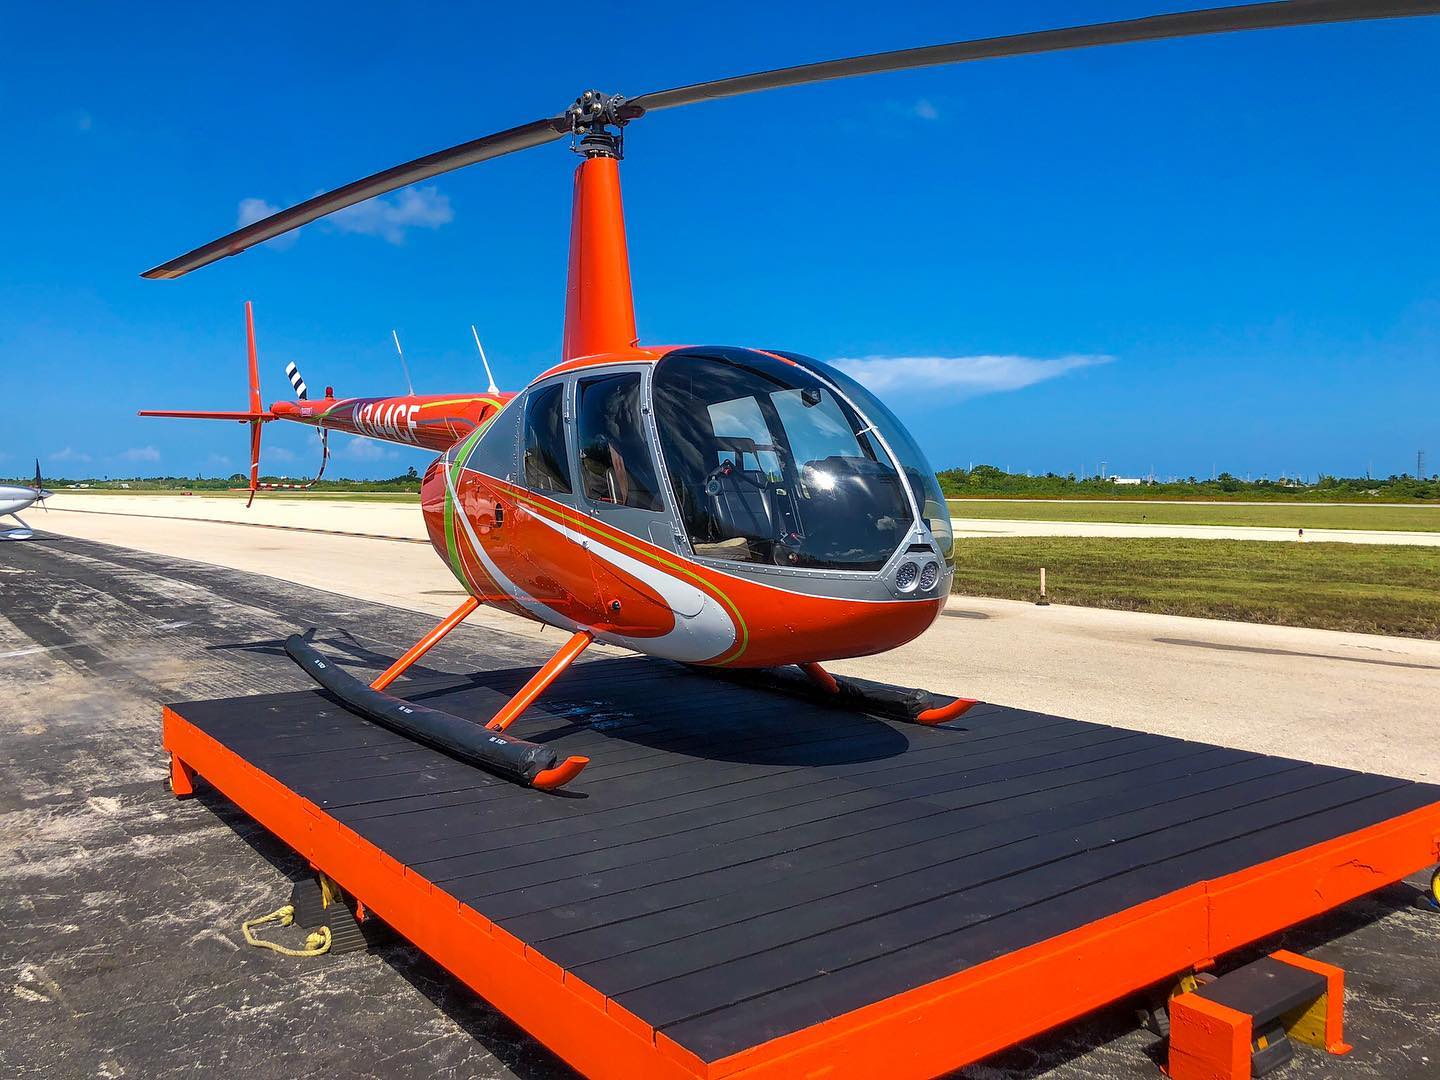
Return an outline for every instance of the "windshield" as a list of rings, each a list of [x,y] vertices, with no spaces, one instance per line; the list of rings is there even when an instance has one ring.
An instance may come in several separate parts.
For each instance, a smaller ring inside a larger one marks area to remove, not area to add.
[[[884,448],[853,409],[804,367],[740,349],[711,354],[671,353],[656,366],[653,391],[660,444],[683,519],[697,556],[822,569],[875,570],[883,566],[911,528],[912,514],[901,479]]]
[[[904,426],[877,397],[845,373],[826,364],[808,357],[786,353],[781,354],[813,368],[825,378],[835,383],[846,397],[862,410],[899,460],[916,502],[948,564],[953,562],[953,531],[947,503],[934,472],[921,450]]]

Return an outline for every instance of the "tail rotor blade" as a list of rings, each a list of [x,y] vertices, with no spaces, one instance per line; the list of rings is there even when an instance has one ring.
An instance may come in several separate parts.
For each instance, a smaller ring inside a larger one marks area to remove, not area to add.
[[[316,483],[323,477],[329,459],[330,453],[328,442],[329,429],[320,428],[320,436],[322,447],[322,458],[319,470],[315,478],[311,483]]]
[[[302,377],[296,364],[292,361],[287,363],[284,370],[299,400],[308,400],[308,388]]]

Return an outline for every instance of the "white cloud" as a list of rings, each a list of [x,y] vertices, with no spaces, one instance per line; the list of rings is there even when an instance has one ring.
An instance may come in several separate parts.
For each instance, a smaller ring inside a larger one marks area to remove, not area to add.
[[[249,197],[241,200],[238,206],[236,228],[242,228],[268,217],[278,212],[282,208],[261,198]]]
[[[161,455],[157,448],[150,446],[130,448],[121,453],[120,458],[130,462],[157,462],[161,459]]]
[[[268,217],[280,211],[282,207],[257,197],[250,197],[241,200],[237,208],[236,228],[242,228]],[[291,232],[271,239],[268,243],[278,249],[285,249],[293,245],[298,237],[297,233]]]
[[[912,108],[913,114],[920,119],[928,121],[934,121],[940,119],[940,113],[935,104],[928,99],[922,98],[916,101]]]
[[[283,447],[273,447],[265,450],[265,456],[273,460],[282,462],[291,463],[297,461],[297,455],[290,449]]]
[[[91,462],[90,454],[74,450],[71,446],[67,446],[62,449],[51,453],[48,458],[53,461],[84,463]]]
[[[390,197],[378,197],[337,212],[330,220],[334,227],[343,232],[379,236],[392,244],[399,245],[404,243],[407,230],[413,228],[435,229],[452,221],[454,214],[448,197],[433,187],[407,188]]]
[[[922,394],[943,394],[953,399],[1024,388],[1084,368],[1112,362],[1111,356],[1082,354],[1049,359],[1010,355],[988,355],[945,357],[901,357],[879,356],[837,359],[834,364],[880,396],[914,396]]]
[[[352,435],[337,449],[336,453],[358,461],[378,461],[398,458],[398,452],[393,448],[382,443],[358,437]]]
[[[210,453],[207,458],[207,464],[214,466],[230,466],[233,460],[228,456],[216,453]]]

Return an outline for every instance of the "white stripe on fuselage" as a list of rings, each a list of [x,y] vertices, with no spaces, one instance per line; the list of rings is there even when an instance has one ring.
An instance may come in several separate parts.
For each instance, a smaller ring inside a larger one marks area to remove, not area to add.
[[[675,616],[675,627],[659,637],[631,638],[611,634],[603,635],[606,639],[648,654],[685,662],[696,662],[720,656],[733,645],[736,639],[736,628],[729,614],[707,593],[651,565],[613,548],[591,536],[583,534],[532,510],[531,515],[592,555],[648,585],[660,595]]]
[[[737,631],[728,614],[707,594],[656,569],[528,509],[529,515],[556,530],[579,549],[577,553],[584,557],[585,550],[626,571],[655,589],[675,612],[677,607],[688,610],[695,609],[695,593],[700,597],[697,615],[690,617],[675,614],[675,627],[662,636],[638,638],[595,630],[596,639],[654,656],[684,662],[698,662],[719,656],[733,645]],[[463,514],[447,460],[441,462],[454,511],[481,562],[497,584],[542,622],[573,631],[582,627],[529,595],[505,574],[484,549],[468,518]]]

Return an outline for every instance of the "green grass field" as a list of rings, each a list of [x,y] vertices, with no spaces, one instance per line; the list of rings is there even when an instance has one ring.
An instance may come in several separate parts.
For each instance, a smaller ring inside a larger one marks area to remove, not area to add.
[[[957,566],[954,592],[969,595],[1031,600],[1037,596],[1039,567],[1046,567],[1050,600],[1057,603],[1340,630],[1440,639],[1440,548],[1390,545],[1324,544],[1285,544],[1259,541],[1048,537],[962,539],[956,543]]]
[[[1182,525],[1263,526],[1293,529],[1308,528],[1440,532],[1440,506],[1362,505],[1310,505],[1298,503],[1236,504],[1113,502],[1074,500],[1043,502],[1028,500],[949,500],[949,506],[955,518],[1045,521],[1139,523]]]

